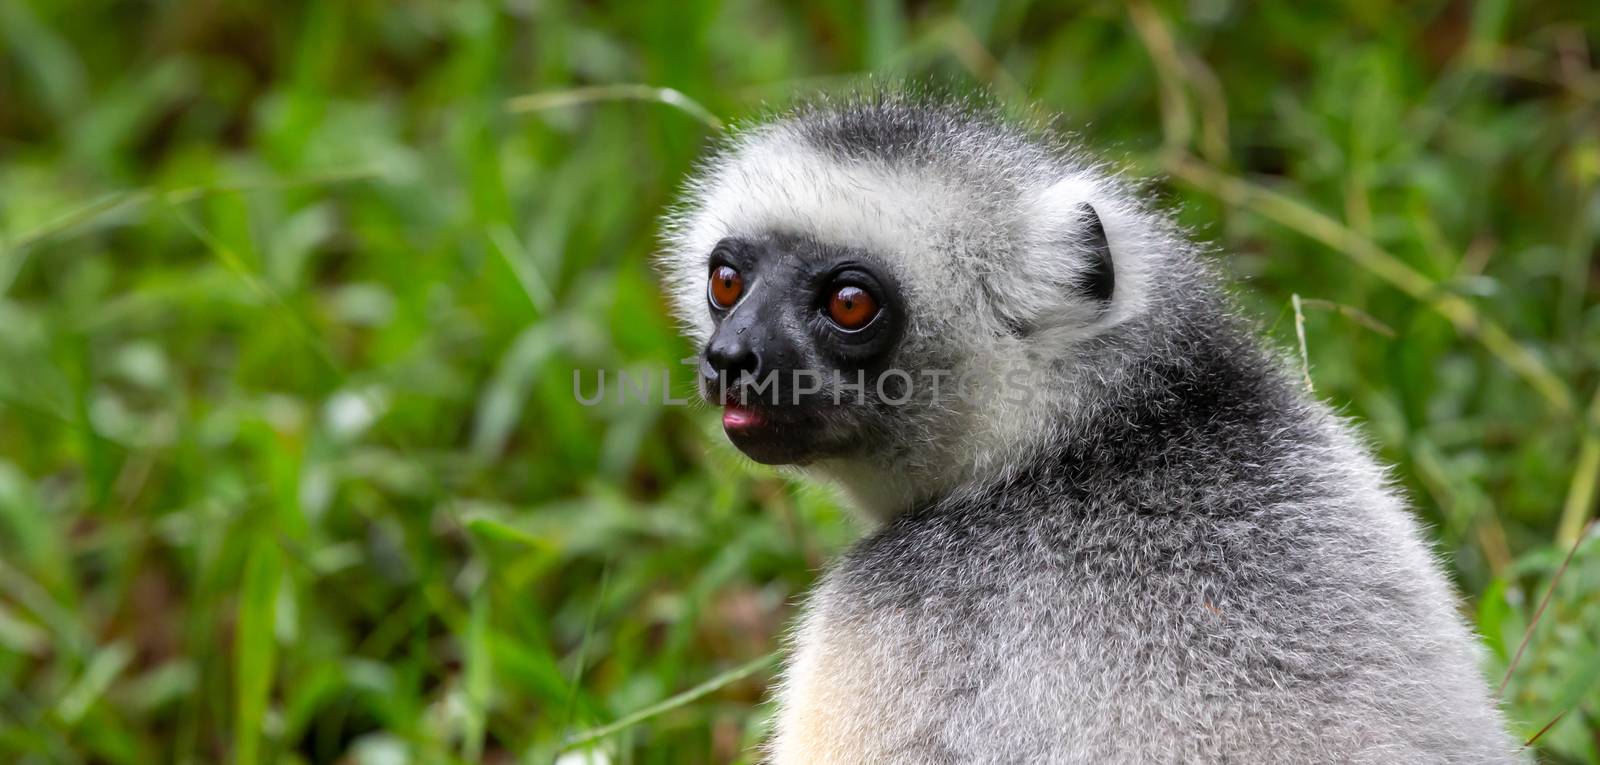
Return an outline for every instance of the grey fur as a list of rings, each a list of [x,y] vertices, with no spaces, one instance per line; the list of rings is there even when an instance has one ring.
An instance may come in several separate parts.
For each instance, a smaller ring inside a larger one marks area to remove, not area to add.
[[[1415,521],[1351,427],[1301,391],[1276,357],[1260,349],[1182,233],[1140,203],[1141,194],[1063,146],[969,106],[882,95],[807,106],[744,130],[691,181],[689,200],[672,221],[664,266],[690,335],[705,339],[704,271],[709,242],[730,233],[787,230],[874,252],[905,285],[912,322],[895,367],[1024,369],[1043,382],[1043,397],[1027,406],[929,401],[886,413],[880,440],[808,467],[845,485],[877,527],[831,568],[811,595],[795,635],[769,756],[781,763],[1508,762],[1518,757],[1479,671],[1476,644]],[[1110,243],[1116,279],[1109,310],[1075,288],[1088,267],[1077,229],[1083,203],[1098,211]]]

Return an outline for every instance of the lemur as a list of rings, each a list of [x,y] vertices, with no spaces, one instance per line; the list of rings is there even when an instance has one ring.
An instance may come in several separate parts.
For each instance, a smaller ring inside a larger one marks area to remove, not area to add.
[[[1279,355],[1260,346],[1185,233],[1145,202],[1142,190],[1039,127],[1009,120],[982,103],[883,93],[814,100],[737,131],[699,167],[664,226],[663,271],[674,308],[701,349],[698,374],[732,444],[758,463],[797,466],[838,483],[874,528],[826,571],[804,605],[777,692],[776,728],[764,753],[774,763],[1488,763],[1519,757],[1479,671],[1476,642],[1418,525],[1353,428],[1299,386]]]

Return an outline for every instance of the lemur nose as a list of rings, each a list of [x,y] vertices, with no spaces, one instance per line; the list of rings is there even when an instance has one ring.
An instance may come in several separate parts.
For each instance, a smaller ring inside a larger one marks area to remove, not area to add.
[[[752,377],[759,377],[761,364],[760,356],[754,348],[738,336],[715,338],[705,350],[705,359],[710,372],[714,375],[720,374],[730,382],[737,382],[745,372]]]

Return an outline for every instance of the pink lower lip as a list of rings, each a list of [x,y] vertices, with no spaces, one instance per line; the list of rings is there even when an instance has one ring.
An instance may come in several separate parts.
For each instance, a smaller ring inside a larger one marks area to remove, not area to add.
[[[724,411],[722,420],[725,428],[732,429],[740,429],[752,427],[760,424],[761,418],[757,412],[749,408],[738,406],[728,406]]]

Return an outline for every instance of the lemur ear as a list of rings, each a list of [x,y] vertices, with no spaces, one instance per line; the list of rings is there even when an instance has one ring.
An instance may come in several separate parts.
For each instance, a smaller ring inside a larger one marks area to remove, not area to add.
[[[1090,297],[1103,302],[1109,302],[1115,289],[1115,271],[1107,236],[1099,216],[1093,207],[1085,202],[1078,205],[1077,210],[1080,217],[1081,244],[1089,258],[1088,266],[1082,276],[1079,286]]]
[[[1076,331],[1097,327],[1117,315],[1112,296],[1118,295],[1117,281],[1124,281],[1112,253],[1107,228],[1097,207],[1090,201],[1098,191],[1094,180],[1074,175],[1053,184],[1037,193],[1028,212],[1033,228],[1017,268],[1022,281],[990,297],[1007,331],[1019,337],[1034,337],[1063,330]],[[1115,231],[1117,210],[1111,209],[1111,225]]]

